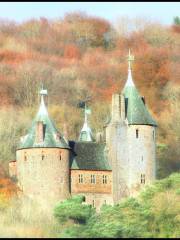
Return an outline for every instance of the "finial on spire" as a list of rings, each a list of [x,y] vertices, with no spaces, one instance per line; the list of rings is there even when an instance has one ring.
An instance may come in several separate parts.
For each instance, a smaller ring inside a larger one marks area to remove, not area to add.
[[[42,87],[40,91],[39,92],[41,100],[40,101],[40,106],[38,114],[48,114],[44,100],[44,96],[47,96],[48,94],[47,89],[43,89],[43,84]]]
[[[40,95],[48,95],[47,90],[48,89],[43,89],[43,87],[40,91]]]
[[[83,128],[81,130],[79,138],[80,141],[94,141],[92,134],[91,128],[89,127],[88,122],[88,114],[91,114],[91,111],[88,107],[87,109],[86,103],[85,101],[84,110],[84,121]]]
[[[128,68],[131,69],[131,62],[134,61],[134,57],[135,56],[131,55],[130,50],[129,48],[128,61],[128,66],[129,64]]]
[[[131,66],[131,62],[134,61],[134,57],[135,56],[131,55],[130,50],[129,48],[128,61],[128,78],[126,82],[125,87],[128,86],[134,86],[133,80],[132,79]]]

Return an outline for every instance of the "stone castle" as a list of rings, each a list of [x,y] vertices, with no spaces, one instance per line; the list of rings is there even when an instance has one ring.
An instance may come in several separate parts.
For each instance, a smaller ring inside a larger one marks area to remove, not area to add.
[[[39,199],[49,201],[59,201],[64,200],[74,195],[80,194],[85,196],[85,202],[94,206],[98,209],[104,204],[112,204],[116,203],[125,197],[134,195],[144,186],[155,180],[156,176],[156,129],[157,125],[148,111],[144,97],[140,96],[132,80],[131,65],[131,61],[134,58],[129,54],[128,62],[129,60],[128,77],[125,86],[120,94],[113,94],[112,99],[112,107],[111,118],[104,128],[104,132],[95,140],[88,122],[86,111],[84,123],[78,141],[70,141],[64,137],[62,133],[58,131],[53,122],[50,118],[47,109],[44,99],[47,94],[47,90],[41,90],[41,101],[38,113],[34,119],[27,135],[22,137],[16,152],[16,161],[9,162],[9,170],[10,176],[16,176],[18,185],[24,195],[34,199]]]

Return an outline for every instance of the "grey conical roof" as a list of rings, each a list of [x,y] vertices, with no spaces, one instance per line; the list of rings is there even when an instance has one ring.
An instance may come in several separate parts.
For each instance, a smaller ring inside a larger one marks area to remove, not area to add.
[[[38,113],[36,115],[35,119],[34,119],[30,128],[27,135],[22,139],[20,145],[19,143],[18,149],[27,148],[48,147],[66,148],[70,148],[67,142],[67,141],[62,134],[58,131],[53,122],[50,118],[46,107],[44,102],[44,98],[42,93],[41,97],[41,101]],[[36,140],[36,126],[38,121],[42,121],[44,126],[45,132],[44,131],[45,134],[44,139],[42,143],[37,143]]]
[[[131,69],[129,66],[128,73],[128,77],[124,88],[122,92],[126,100],[126,116],[129,124],[146,125],[158,126],[157,125],[157,124],[150,114],[139,93],[134,84],[132,77]]]

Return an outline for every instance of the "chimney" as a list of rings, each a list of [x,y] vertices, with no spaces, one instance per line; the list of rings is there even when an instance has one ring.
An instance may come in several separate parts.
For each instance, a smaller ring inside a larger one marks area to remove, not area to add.
[[[112,97],[112,122],[119,122],[120,120],[120,95],[118,94],[113,94]]]
[[[36,143],[42,143],[44,139],[44,126],[42,121],[38,121],[36,125]]]
[[[120,108],[121,120],[125,120],[125,116],[126,118],[125,113],[125,99],[124,95],[121,94],[120,97]]]

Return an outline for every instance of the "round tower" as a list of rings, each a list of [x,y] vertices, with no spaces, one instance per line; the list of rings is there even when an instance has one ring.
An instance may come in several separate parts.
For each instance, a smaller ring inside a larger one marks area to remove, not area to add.
[[[49,116],[47,109],[44,102],[44,98],[47,94],[47,90],[41,90],[41,101],[38,113],[32,123],[32,125],[27,135],[21,138],[21,142],[16,152],[17,168],[17,174],[18,184],[24,195],[34,198],[39,198],[50,201],[54,201],[63,200],[68,198],[70,194],[69,185],[69,154],[70,148],[67,141],[63,136],[56,128]]]
[[[145,104],[145,99],[140,96],[136,88],[132,79],[131,68],[131,62],[135,58],[129,53],[128,60],[129,64],[127,81],[121,94],[113,94],[112,99],[112,111],[111,120],[106,129],[106,141],[109,160],[112,168],[113,178],[113,196],[114,202],[118,202],[123,197],[136,194],[140,189],[142,187],[150,183],[155,180],[156,174],[156,130],[157,124],[151,116]]]
[[[127,120],[128,125],[127,130],[127,146],[128,150],[129,172],[129,179],[128,183],[130,194],[134,194],[142,187],[146,184],[148,184],[155,180],[156,174],[156,155],[155,151],[156,147],[156,129],[157,125],[155,121],[151,116],[149,112],[145,103],[145,98],[140,96],[140,95],[136,88],[132,79],[131,68],[131,62],[134,58],[129,51],[128,62],[129,60],[128,78],[122,93],[125,99],[125,117]]]

